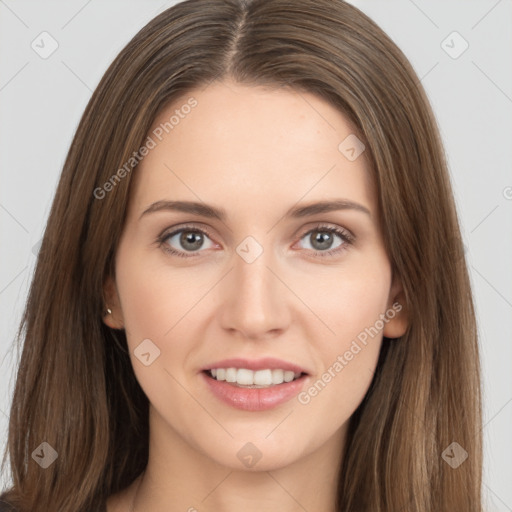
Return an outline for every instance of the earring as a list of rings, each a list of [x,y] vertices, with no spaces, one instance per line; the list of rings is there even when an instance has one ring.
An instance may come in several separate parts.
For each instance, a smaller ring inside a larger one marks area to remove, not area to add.
[[[105,316],[108,315],[112,314],[112,310],[109,308],[107,308],[105,314]]]

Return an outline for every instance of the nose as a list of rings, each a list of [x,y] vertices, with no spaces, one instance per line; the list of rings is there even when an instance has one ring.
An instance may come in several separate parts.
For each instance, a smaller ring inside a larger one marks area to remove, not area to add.
[[[238,254],[234,254],[232,269],[223,281],[220,291],[221,297],[221,304],[219,314],[222,328],[245,339],[265,339],[276,336],[286,330],[290,323],[291,314],[290,307],[290,300],[293,295],[283,282],[278,265],[270,249],[264,249],[262,253],[253,261],[246,259]]]

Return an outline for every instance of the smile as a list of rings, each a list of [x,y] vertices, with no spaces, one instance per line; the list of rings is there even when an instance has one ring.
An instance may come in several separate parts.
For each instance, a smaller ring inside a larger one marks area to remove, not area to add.
[[[272,409],[291,400],[305,389],[310,379],[308,374],[276,369],[249,370],[245,368],[228,367],[202,371],[199,375],[201,376],[209,393],[221,402],[233,408],[248,411],[259,412]]]
[[[211,378],[220,381],[224,381],[240,387],[245,387],[253,389],[262,389],[282,384],[291,382],[301,377],[302,373],[281,369],[264,369],[255,371],[245,368],[237,368],[231,367],[229,368],[218,368],[207,370]]]

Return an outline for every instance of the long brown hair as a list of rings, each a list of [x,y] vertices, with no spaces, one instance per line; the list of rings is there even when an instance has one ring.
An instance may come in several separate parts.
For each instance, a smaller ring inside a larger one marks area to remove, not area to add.
[[[445,157],[434,116],[420,81],[402,52],[370,18],[342,0],[187,0],[161,13],[140,31],[111,64],[91,98],[70,147],[51,210],[18,337],[24,344],[11,408],[7,451],[12,473],[12,487],[4,498],[22,511],[78,512],[97,508],[110,495],[128,486],[146,466],[148,455],[148,401],[134,376],[127,350],[126,335],[102,324],[104,277],[112,275],[116,248],[124,222],[133,168],[100,199],[96,193],[143,144],[157,114],[170,103],[195,88],[229,77],[245,85],[284,85],[319,95],[342,113],[354,124],[364,142],[377,188],[383,234],[392,267],[402,281],[410,325],[404,337],[384,341],[374,379],[365,398],[352,418],[340,476],[337,511],[366,512],[481,512],[481,399],[478,345],[472,296]],[[44,470],[33,459],[32,452],[45,441],[59,454],[54,463]],[[465,449],[469,457],[456,468],[447,460]]]

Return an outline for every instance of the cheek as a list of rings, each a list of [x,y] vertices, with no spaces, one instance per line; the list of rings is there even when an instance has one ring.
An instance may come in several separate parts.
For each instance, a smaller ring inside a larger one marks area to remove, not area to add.
[[[322,369],[313,378],[310,396],[329,418],[347,418],[357,408],[371,382],[377,363],[382,341],[383,319],[388,301],[391,282],[391,271],[386,259],[371,258],[364,264],[353,265],[337,273],[335,278],[316,280],[318,293],[311,295],[310,307],[323,322],[324,326],[316,321],[315,326],[322,330],[310,331],[310,339],[315,341],[315,351],[318,357],[317,368]],[[312,280],[307,286],[312,287]],[[340,407],[331,407],[336,404]]]
[[[174,377],[181,381],[181,370],[190,348],[183,336],[183,327],[188,319],[187,314],[194,306],[200,296],[197,291],[197,284],[184,282],[184,278],[159,262],[155,263],[141,251],[120,246],[116,263],[116,278],[129,350],[133,368],[139,383],[152,403],[164,405],[168,397],[162,390],[172,390],[179,395],[179,387],[175,387]],[[150,353],[144,361],[144,353]]]
[[[317,273],[303,281],[303,297],[308,297],[308,306],[324,324],[322,329],[325,346],[322,352],[332,357],[333,350],[346,350],[351,341],[367,329],[377,327],[380,332],[383,326],[379,320],[381,314],[384,314],[388,303],[391,283],[391,270],[386,258],[372,255],[366,258],[356,258],[337,270],[332,268],[327,272]]]
[[[385,311],[389,295],[390,281],[387,275],[372,276],[367,274],[364,279],[352,279],[344,281],[343,290],[338,291],[338,298],[335,303],[337,310],[331,310],[330,318],[334,326],[333,330],[337,333],[341,343],[340,349],[345,349],[352,340],[357,339],[364,342],[365,337],[364,333],[372,332],[374,337],[377,330],[381,331],[383,326],[379,320]]]
[[[138,247],[120,245],[116,262],[116,278],[129,350],[133,368],[139,382],[151,401],[155,403],[162,399],[162,389],[173,389],[179,397],[181,392],[174,379],[182,380],[197,349],[194,335],[198,327],[197,316],[204,317],[201,299],[212,287],[211,269],[202,271],[192,269],[186,270],[171,267],[162,257],[148,254]],[[139,356],[149,351],[152,359],[154,354],[158,355],[147,367]]]
[[[153,338],[162,340],[170,337],[174,327],[194,305],[200,297],[199,276],[193,274],[175,271],[158,257],[157,261],[141,251],[133,250],[120,246],[116,266],[117,285],[120,297],[125,327],[129,338],[133,342],[140,338]]]

